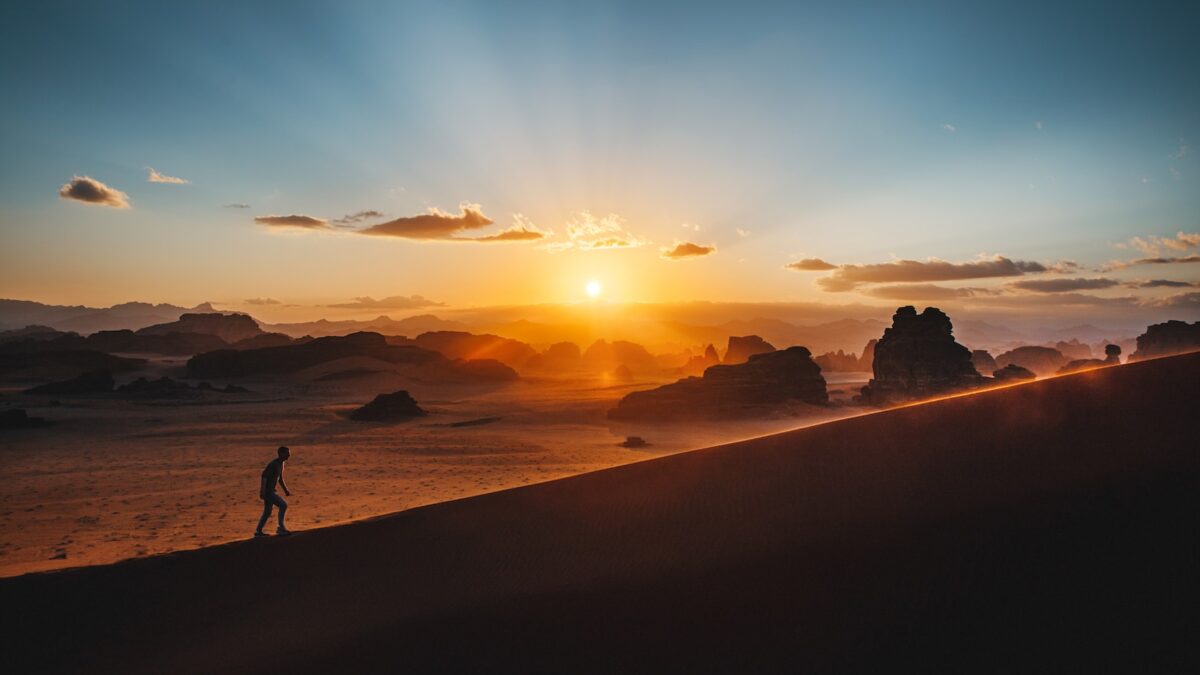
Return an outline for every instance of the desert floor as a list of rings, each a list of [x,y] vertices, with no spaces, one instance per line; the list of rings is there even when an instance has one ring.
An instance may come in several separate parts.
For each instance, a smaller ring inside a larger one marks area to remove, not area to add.
[[[59,397],[60,403],[19,393],[19,387],[0,391],[0,403],[55,421],[52,427],[5,432],[0,438],[0,576],[103,563],[243,539],[251,535],[262,508],[257,495],[259,473],[279,444],[293,448],[285,477],[293,493],[286,522],[292,530],[305,530],[547,480],[806,425],[862,412],[849,405],[803,411],[796,417],[734,423],[647,425],[609,424],[603,413],[628,391],[656,386],[660,381],[617,382],[591,377],[573,378],[530,378],[497,388],[450,388],[395,381],[366,381],[352,385],[289,381],[243,382],[253,393],[241,395],[207,395],[195,400],[120,400],[109,396]],[[344,414],[381,392],[408,387],[430,416],[394,425],[348,421]],[[848,395],[866,380],[867,374],[831,374],[829,389]],[[179,374],[181,361],[158,358],[144,375]],[[619,445],[626,435],[642,435],[651,445],[633,450]]]

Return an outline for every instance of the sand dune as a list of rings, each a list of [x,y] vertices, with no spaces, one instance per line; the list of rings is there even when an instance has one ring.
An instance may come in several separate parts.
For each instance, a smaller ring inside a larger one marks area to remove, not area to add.
[[[1129,670],[1181,673],[1197,666],[1200,473],[1195,413],[1200,396],[1200,353],[1103,369],[877,413],[790,432],[417,509],[279,540],[244,542],[103,566],[1,579],[5,672],[307,672],[852,671],[878,668],[995,672]]]

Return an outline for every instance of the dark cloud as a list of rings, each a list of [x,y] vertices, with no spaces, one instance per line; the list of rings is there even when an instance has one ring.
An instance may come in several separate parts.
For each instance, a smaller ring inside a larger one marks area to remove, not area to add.
[[[1151,280],[1131,282],[1127,285],[1133,288],[1177,288],[1200,287],[1200,282],[1192,282],[1158,279],[1155,280]]]
[[[360,222],[366,220],[370,220],[385,217],[384,213],[373,210],[363,210],[361,211],[347,215],[341,218],[335,219],[331,222],[339,224],[351,224]]]
[[[1054,263],[1047,268],[1047,272],[1058,274],[1069,274],[1078,272],[1083,269],[1083,266],[1074,261],[1068,260],[1062,260]]]
[[[902,301],[908,300],[915,301],[930,301],[949,300],[974,297],[979,294],[986,292],[982,289],[970,288],[955,288],[939,286],[934,284],[899,284],[873,287],[863,291],[866,295],[883,299]]]
[[[1124,269],[1129,267],[1145,265],[1186,264],[1200,262],[1200,255],[1188,255],[1190,256],[1170,257],[1152,257],[1144,258],[1128,261],[1115,261],[1110,263],[1100,271],[1110,271]]]
[[[827,271],[835,269],[838,267],[821,259],[813,258],[796,261],[786,264],[785,268],[797,271]]]
[[[226,208],[247,209],[250,208],[250,205],[245,203],[231,203],[227,204],[224,204],[223,207]]]
[[[818,279],[817,283],[827,291],[835,292],[850,291],[864,284],[931,282],[1021,276],[1027,273],[1048,271],[1045,266],[1037,262],[1015,261],[1002,256],[963,263],[954,263],[933,259],[927,261],[901,260],[886,263],[861,265],[840,265],[831,275]]]
[[[460,239],[456,235],[463,232],[477,230],[491,225],[494,221],[484,215],[479,206],[463,204],[460,208],[460,215],[453,215],[433,208],[426,214],[398,218],[360,230],[362,234],[424,240]]]
[[[61,198],[85,203],[125,209],[130,207],[128,196],[124,192],[108,186],[102,182],[86,176],[74,176],[70,181],[62,186],[58,193]]]
[[[332,308],[374,310],[414,309],[419,308],[444,306],[444,303],[433,301],[419,295],[410,296],[392,296],[380,299],[375,299],[367,296],[354,298],[352,302],[326,305]]]
[[[327,221],[323,219],[304,215],[291,214],[293,215],[278,215],[256,216],[254,222],[272,227],[288,227],[304,229],[327,229],[329,226]]]
[[[282,304],[279,300],[268,298],[251,298],[243,301],[244,304],[258,306],[278,305]]]
[[[680,242],[676,241],[673,247],[662,249],[661,253],[662,257],[669,259],[680,259],[692,257],[700,257],[716,253],[717,248],[713,245],[703,245],[690,242]]]
[[[1156,305],[1175,309],[1196,310],[1200,310],[1200,292],[1187,293],[1171,296],[1156,304]]]
[[[1041,293],[1062,293],[1086,290],[1095,290],[1111,288],[1120,284],[1117,280],[1105,278],[1062,278],[1058,279],[1045,279],[1025,280],[1008,283],[1007,286],[1020,290]]]

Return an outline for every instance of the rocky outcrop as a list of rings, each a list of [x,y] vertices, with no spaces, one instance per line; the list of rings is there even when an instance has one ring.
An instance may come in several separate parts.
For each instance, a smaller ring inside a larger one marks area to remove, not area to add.
[[[995,360],[987,350],[973,350],[971,354],[971,361],[977,372],[982,373],[990,373],[994,371],[998,368],[997,364]]]
[[[1054,348],[1060,352],[1066,358],[1072,360],[1090,359],[1094,357],[1090,346],[1080,342],[1077,338],[1073,338],[1069,341],[1059,341],[1055,343]]]
[[[707,368],[720,363],[720,359],[714,345],[710,343],[705,348],[702,355],[692,356],[678,370],[679,374],[690,376],[694,375],[697,376],[702,374]]]
[[[230,347],[237,350],[258,349],[270,347],[285,346],[296,342],[292,338],[282,333],[276,333],[262,333],[258,335],[235,342]]]
[[[84,350],[111,353],[137,353],[175,355],[189,355],[222,348],[228,345],[219,336],[195,333],[180,333],[139,335],[130,330],[97,331],[86,338],[74,333],[63,333],[56,336],[44,336],[40,338],[25,337],[0,344],[0,353],[17,354],[31,354],[43,352],[78,351]]]
[[[423,333],[412,342],[417,346],[438,352],[452,359],[474,360],[493,359],[511,367],[521,367],[537,352],[526,343],[489,334],[475,334],[458,331],[436,331]]]
[[[394,421],[405,420],[427,415],[426,411],[419,407],[415,400],[405,389],[391,393],[377,395],[374,400],[350,413],[350,418],[357,421]]]
[[[1067,363],[1067,359],[1057,349],[1039,346],[1022,346],[999,355],[995,358],[997,365],[1001,368],[1010,364],[1015,364],[1032,371],[1042,377],[1054,374]]]
[[[1009,364],[1004,367],[993,371],[992,375],[995,381],[999,383],[1036,379],[1037,375],[1033,372],[1016,364]]]
[[[181,315],[177,321],[148,326],[137,331],[136,335],[168,335],[174,333],[186,333],[216,336],[228,345],[255,337],[263,333],[256,321],[246,314],[186,313]]]
[[[1200,350],[1200,321],[1189,324],[1182,321],[1172,320],[1165,323],[1150,325],[1145,333],[1137,337],[1137,350],[1129,357],[1130,362],[1146,359]]]
[[[776,351],[775,347],[755,334],[745,336],[730,336],[722,363],[727,364],[738,364],[747,362],[752,356]]]
[[[605,340],[598,340],[587,348],[583,355],[583,359],[590,368],[610,371],[620,365],[624,365],[632,371],[636,373],[655,372],[658,367],[655,359],[646,348],[639,344],[620,340],[609,342]]]
[[[1119,365],[1121,362],[1120,358],[1122,351],[1120,346],[1113,344],[1108,344],[1104,346],[1105,356],[1104,362],[1111,365]]]
[[[898,308],[893,318],[893,322],[876,345],[872,370],[874,377],[862,391],[863,400],[875,404],[931,396],[978,386],[984,380],[972,364],[971,351],[954,340],[952,324],[948,316],[937,308],[929,307],[919,314],[912,305]]]
[[[702,377],[690,377],[655,389],[627,394],[608,415],[611,419],[653,421],[687,419],[723,419],[762,416],[786,408],[789,404],[802,403],[822,405],[828,402],[825,380],[807,348],[792,347],[787,349],[753,356],[745,364],[712,366],[705,371]]]
[[[25,391],[29,394],[50,395],[106,393],[112,391],[115,384],[111,373],[106,370],[95,370],[67,380],[39,385]]]
[[[245,350],[225,349],[196,355],[187,362],[188,377],[196,379],[235,379],[248,377],[286,375],[327,362],[354,357],[368,357],[392,364],[428,379],[452,383],[480,381],[492,382],[518,379],[517,373],[501,362],[490,360],[451,360],[437,352],[409,344],[390,345],[386,337],[376,333],[356,333],[346,336],[321,338],[284,346]]]
[[[878,339],[871,339],[865,345],[859,360],[859,368],[863,371],[871,371],[873,368],[876,348],[878,343]]]
[[[0,343],[24,340],[48,340],[57,338],[68,334],[50,327],[38,325],[30,325],[23,328],[0,331]]]
[[[113,356],[105,353],[88,350],[69,350],[63,351],[7,354],[0,351],[0,380],[22,382],[56,380],[72,378],[91,371],[104,370],[111,372],[123,372],[135,370],[145,364],[146,360]]]

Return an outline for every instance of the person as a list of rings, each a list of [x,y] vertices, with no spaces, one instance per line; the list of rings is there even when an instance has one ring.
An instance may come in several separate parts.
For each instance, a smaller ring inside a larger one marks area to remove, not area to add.
[[[277,449],[277,458],[268,463],[262,473],[260,487],[260,497],[264,503],[264,509],[254,536],[258,537],[265,536],[263,529],[271,514],[273,506],[278,508],[278,522],[277,535],[283,535],[291,534],[284,524],[287,502],[276,493],[276,485],[281,486],[286,496],[292,496],[284,479],[284,465],[291,455],[288,447],[282,446]]]

